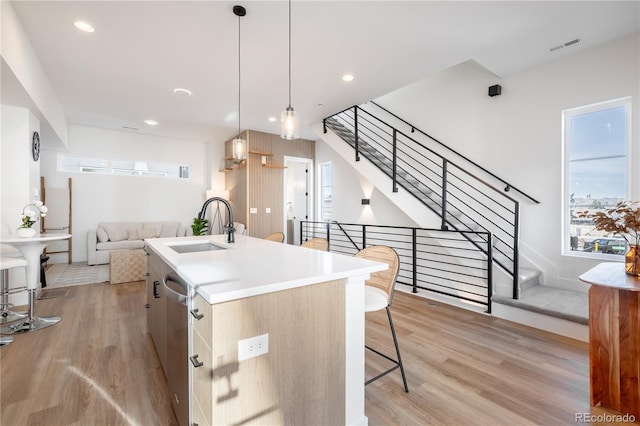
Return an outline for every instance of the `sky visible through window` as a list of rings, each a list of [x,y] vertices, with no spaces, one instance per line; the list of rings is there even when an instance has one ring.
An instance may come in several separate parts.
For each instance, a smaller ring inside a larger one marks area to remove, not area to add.
[[[596,199],[609,198],[617,198],[624,199],[626,195],[626,114],[625,107],[616,107],[574,116],[570,119],[570,132],[571,136],[570,147],[570,192],[574,198]]]

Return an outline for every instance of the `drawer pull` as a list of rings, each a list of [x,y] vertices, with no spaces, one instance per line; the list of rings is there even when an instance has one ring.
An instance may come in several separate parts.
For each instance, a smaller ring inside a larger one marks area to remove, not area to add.
[[[153,284],[153,294],[154,298],[160,298],[160,296],[158,293],[158,288],[157,290],[159,283],[160,285],[159,281],[154,281]]]
[[[204,314],[198,314],[199,310],[200,309],[196,308],[190,311],[193,317],[197,320],[201,320],[204,316]]]
[[[197,354],[195,355],[189,357],[189,358],[194,367],[196,368],[200,367],[204,365],[204,363],[199,361],[198,358],[199,355]]]

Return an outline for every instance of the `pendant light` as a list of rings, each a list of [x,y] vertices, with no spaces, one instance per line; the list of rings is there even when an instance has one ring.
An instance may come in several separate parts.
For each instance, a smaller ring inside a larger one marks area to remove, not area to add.
[[[240,18],[246,15],[246,10],[243,6],[235,5],[233,8],[233,12],[238,18],[238,133],[236,137],[232,142],[232,155],[234,163],[239,163],[247,159],[247,142],[240,136],[241,122],[241,115],[240,111],[241,103],[241,69],[240,40],[241,42],[240,33],[241,35],[240,26]]]
[[[281,113],[281,136],[283,139],[292,140],[298,138],[299,131],[299,127],[298,123],[299,119],[298,113],[294,111],[291,105],[291,0],[289,0],[289,73],[289,103],[287,109]]]

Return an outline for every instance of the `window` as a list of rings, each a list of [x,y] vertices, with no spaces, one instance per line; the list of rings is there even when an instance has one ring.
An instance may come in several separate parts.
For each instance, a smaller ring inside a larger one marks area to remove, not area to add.
[[[587,211],[591,213],[613,207],[617,202],[628,198],[629,192],[628,153],[630,145],[631,104],[630,97],[598,104],[563,111],[564,145],[565,149],[564,166],[564,242],[563,253],[580,256],[620,257],[625,254],[624,239],[618,235],[608,235],[603,231],[596,231],[591,220],[578,217],[578,212]]]
[[[107,174],[125,176],[139,176],[156,177],[178,179],[189,179],[190,175],[190,166],[170,163],[153,163],[144,161],[124,160],[97,158],[85,157],[63,154],[58,154],[57,163],[57,170],[63,172],[95,173],[100,174]]]
[[[323,222],[327,222],[331,220],[332,208],[332,165],[330,161],[319,165],[319,173],[320,177],[319,182],[319,191],[320,197],[319,210],[319,219]]]

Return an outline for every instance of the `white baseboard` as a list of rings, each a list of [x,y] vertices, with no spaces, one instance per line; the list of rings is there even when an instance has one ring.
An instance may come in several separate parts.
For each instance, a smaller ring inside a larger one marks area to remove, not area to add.
[[[589,330],[588,326],[557,318],[497,303],[492,303],[492,316],[560,335],[585,342],[589,342]],[[487,308],[486,306],[419,289],[417,293],[413,293],[410,288],[396,287],[396,290],[461,308],[484,314]]]
[[[492,303],[492,315],[496,317],[504,319],[521,324],[553,333],[581,341],[585,342],[589,342],[589,329],[587,325],[580,324],[558,318],[552,317],[534,312],[513,307],[497,303]]]

